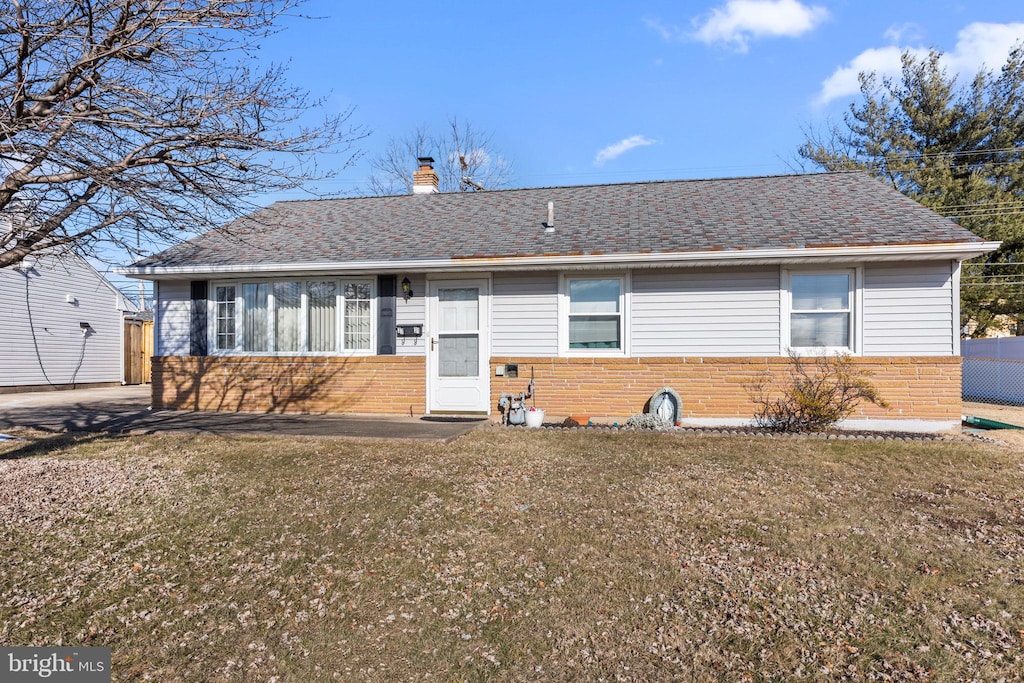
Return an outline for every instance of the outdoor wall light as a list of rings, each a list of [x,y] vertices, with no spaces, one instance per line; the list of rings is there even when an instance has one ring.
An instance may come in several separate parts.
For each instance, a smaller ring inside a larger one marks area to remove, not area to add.
[[[403,297],[406,302],[412,297],[414,293],[411,287],[411,282],[406,276],[401,283]]]

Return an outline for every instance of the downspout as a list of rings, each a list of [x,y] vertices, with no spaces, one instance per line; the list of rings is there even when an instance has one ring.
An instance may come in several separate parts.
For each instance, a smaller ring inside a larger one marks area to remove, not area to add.
[[[154,280],[153,284],[154,294],[152,299],[154,308],[154,346],[153,353],[156,358],[162,355],[162,340],[161,329],[162,325],[161,318],[161,308],[159,304],[160,300],[159,292],[160,284],[159,280]]]
[[[118,312],[120,361],[120,385],[126,386],[125,365],[125,333],[124,335],[126,311],[121,307],[123,296],[118,292],[114,297],[114,308]]]

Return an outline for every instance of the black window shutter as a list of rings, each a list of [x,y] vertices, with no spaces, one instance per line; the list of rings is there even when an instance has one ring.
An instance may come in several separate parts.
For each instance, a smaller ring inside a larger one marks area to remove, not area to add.
[[[191,291],[190,349],[191,356],[208,356],[208,330],[207,313],[208,281],[203,281],[190,281]]]
[[[396,308],[397,276],[391,275],[379,275],[377,284],[378,312],[378,355],[395,355],[397,342],[396,331]]]

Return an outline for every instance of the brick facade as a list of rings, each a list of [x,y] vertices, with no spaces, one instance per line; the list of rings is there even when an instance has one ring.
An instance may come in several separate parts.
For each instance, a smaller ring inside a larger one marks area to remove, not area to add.
[[[216,410],[265,412],[421,415],[425,413],[425,360],[421,357],[372,356],[336,357],[168,357],[153,358],[152,396],[154,409]]]
[[[750,419],[756,410],[744,387],[766,371],[783,375],[789,360],[785,358],[684,357],[680,358],[530,358],[496,357],[491,359],[491,403],[495,406],[502,392],[519,393],[526,389],[532,367],[535,377],[537,406],[545,409],[550,416],[587,415],[597,419],[622,419],[642,411],[654,392],[665,386],[675,388],[682,401],[682,417],[693,419]],[[872,382],[889,406],[885,409],[869,404],[859,406],[852,418],[909,419],[959,422],[961,414],[961,365],[959,357],[868,357],[852,359],[857,366],[873,372]],[[493,367],[507,363],[519,363],[519,379],[493,377]]]
[[[158,357],[153,360],[153,408],[269,412],[419,415],[426,413],[426,370],[424,357],[363,356],[355,357]],[[537,404],[552,417],[583,413],[599,420],[621,420],[644,410],[647,400],[662,386],[671,386],[681,396],[683,419],[751,419],[755,409],[744,387],[766,371],[784,375],[788,358],[713,358],[709,357],[609,359],[496,357],[491,359],[491,409],[495,419],[501,392],[520,393],[526,389],[532,367],[536,380]],[[958,422],[961,414],[961,366],[959,357],[883,357],[852,359],[856,365],[874,372],[872,381],[890,407],[861,405],[853,417]],[[519,363],[519,378],[494,377],[495,365]]]

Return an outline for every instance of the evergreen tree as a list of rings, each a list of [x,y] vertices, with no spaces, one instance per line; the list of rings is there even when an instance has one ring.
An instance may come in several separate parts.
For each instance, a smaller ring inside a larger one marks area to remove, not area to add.
[[[1003,242],[997,251],[964,264],[961,292],[961,324],[968,325],[974,336],[984,336],[988,330],[1009,327],[1011,332],[1024,335],[1024,116],[1024,45],[1016,46],[998,73],[982,69],[968,84],[947,73],[941,64],[942,52],[933,50],[922,59],[904,52],[900,78],[880,78],[874,73],[860,73],[861,101],[852,104],[841,125],[831,125],[823,134],[807,130],[805,143],[797,150],[800,157],[827,170],[868,170],[903,193],[988,240]]]

